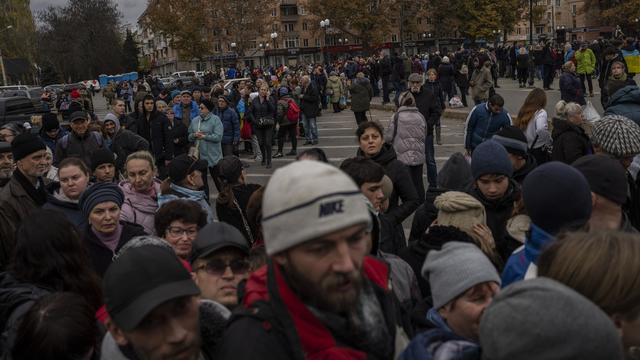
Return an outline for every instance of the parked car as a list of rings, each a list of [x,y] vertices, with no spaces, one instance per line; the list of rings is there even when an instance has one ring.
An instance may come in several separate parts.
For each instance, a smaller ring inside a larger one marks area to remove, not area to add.
[[[174,79],[171,77],[162,77],[158,79],[163,85],[165,88],[170,87],[172,82]]]
[[[15,122],[21,124],[25,122],[36,123],[38,122],[36,118],[37,117],[41,118],[42,112],[37,110],[29,98],[21,96],[17,97],[0,97],[0,124],[4,124],[10,122]]]
[[[41,97],[44,92],[44,89],[40,87],[13,86],[8,86],[6,87],[0,87],[0,97],[6,98],[11,97],[25,97],[29,99],[33,104],[37,111],[43,111],[43,106],[41,101]]]
[[[238,78],[240,79],[236,79],[226,80],[224,84],[224,89],[226,90],[230,90],[236,82],[237,83],[238,83],[242,81],[251,81],[251,79],[249,78]]]
[[[191,78],[196,76],[196,72],[194,71],[179,71],[178,72],[174,72],[171,76],[175,79],[187,77]]]
[[[178,78],[174,78],[171,83],[170,82],[169,88],[173,88],[177,87],[178,80],[179,81],[181,81],[184,87],[191,87],[189,86],[193,85],[193,78],[191,77],[182,77]]]

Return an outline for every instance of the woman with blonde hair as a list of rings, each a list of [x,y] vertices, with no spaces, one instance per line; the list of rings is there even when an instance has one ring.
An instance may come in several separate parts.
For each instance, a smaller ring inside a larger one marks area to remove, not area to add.
[[[560,161],[571,165],[575,160],[585,155],[593,154],[593,146],[588,136],[582,126],[583,122],[582,109],[579,104],[572,102],[568,102],[561,100],[556,105],[556,116],[552,121],[553,129],[552,134],[553,144],[552,159],[555,161]]]
[[[152,155],[147,151],[138,151],[128,156],[125,165],[125,170],[126,180],[118,184],[124,195],[120,216],[120,220],[137,224],[142,226],[146,234],[155,234],[154,217],[158,207],[158,196],[161,192],[160,187],[160,181],[156,179],[157,173],[156,163]]]
[[[597,305],[609,315],[620,332],[627,359],[640,359],[640,261],[640,235],[622,232],[607,231],[588,233],[572,233],[560,238],[543,252],[538,259],[538,276],[548,277],[567,285],[583,295]]]

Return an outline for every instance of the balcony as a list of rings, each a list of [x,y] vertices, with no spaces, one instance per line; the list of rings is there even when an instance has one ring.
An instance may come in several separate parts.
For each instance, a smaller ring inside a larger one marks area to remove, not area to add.
[[[293,0],[293,4],[284,4],[284,3],[280,5],[280,20],[283,22],[295,22],[298,20],[299,16],[298,12],[298,8],[294,1]]]
[[[290,5],[297,6],[297,0],[281,0],[281,6],[286,5]]]

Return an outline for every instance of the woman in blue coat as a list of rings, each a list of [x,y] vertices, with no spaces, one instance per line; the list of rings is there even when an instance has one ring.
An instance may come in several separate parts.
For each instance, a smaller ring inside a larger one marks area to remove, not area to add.
[[[223,96],[219,96],[217,100],[217,107],[214,112],[217,117],[219,117],[222,122],[224,131],[223,130],[222,145],[222,152],[223,156],[233,155],[235,151],[234,150],[240,142],[240,125],[238,115],[228,99]]]
[[[193,119],[189,127],[188,134],[189,141],[195,144],[198,149],[199,159],[206,161],[211,175],[218,190],[221,191],[221,186],[219,186],[217,172],[217,164],[223,158],[222,147],[223,133],[224,131],[222,122],[220,118],[213,114],[214,105],[210,100],[204,99],[199,106],[200,110],[200,115]],[[208,199],[208,187],[206,174],[203,174],[204,187]]]

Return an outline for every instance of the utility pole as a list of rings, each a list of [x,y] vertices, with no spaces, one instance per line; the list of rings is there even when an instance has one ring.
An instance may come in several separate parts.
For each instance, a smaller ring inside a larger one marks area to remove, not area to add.
[[[0,51],[0,64],[2,75],[3,82],[3,86],[7,86],[8,85],[7,82],[6,74],[4,64],[4,60],[3,58],[1,48]]]
[[[532,45],[533,45],[533,0],[529,0],[529,44]]]

